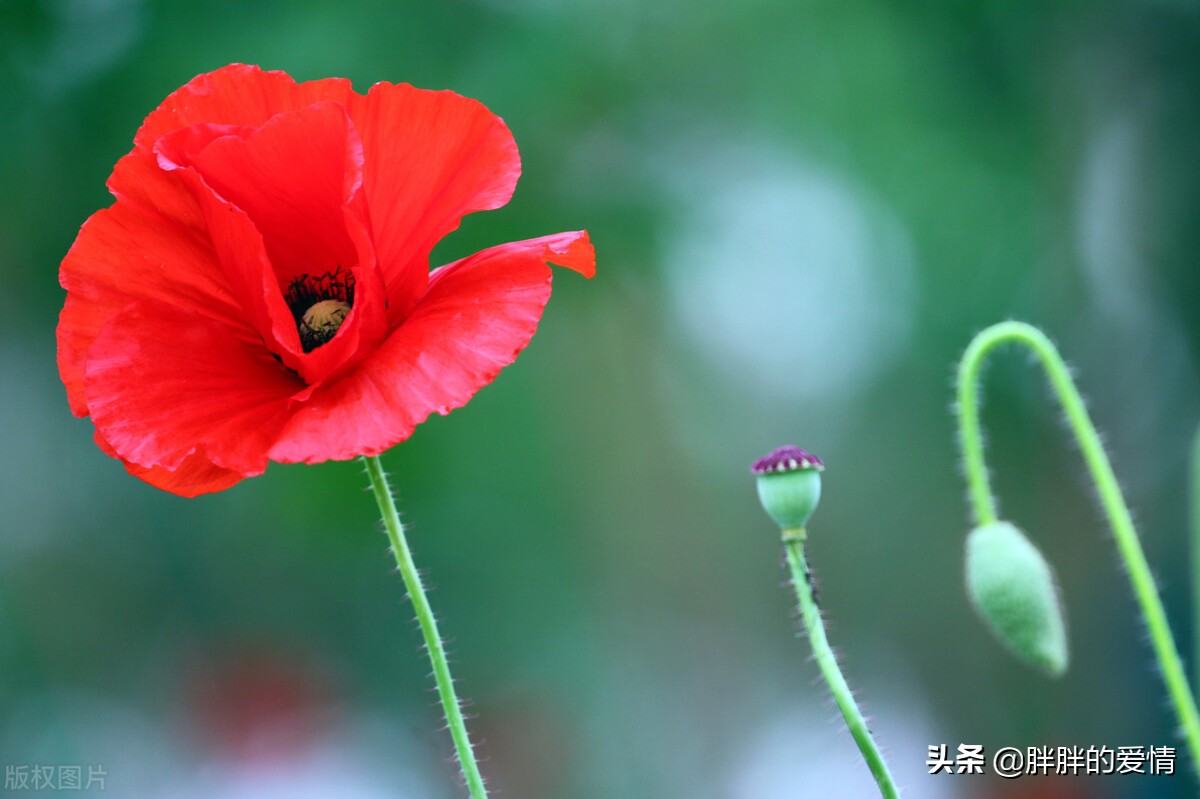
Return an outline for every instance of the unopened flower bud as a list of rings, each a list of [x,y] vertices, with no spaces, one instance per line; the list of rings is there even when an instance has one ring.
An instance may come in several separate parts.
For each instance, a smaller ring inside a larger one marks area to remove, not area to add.
[[[822,461],[817,457],[795,446],[783,446],[754,462],[751,472],[757,476],[758,493],[763,507],[781,529],[804,529],[818,504],[821,492],[821,473],[824,467]]]
[[[1069,662],[1065,620],[1052,568],[1038,549],[1020,530],[1010,523],[999,521],[978,527],[971,532],[967,540],[966,557],[966,577],[968,593],[977,611],[1004,646],[1020,659],[1053,677],[1063,675]]]

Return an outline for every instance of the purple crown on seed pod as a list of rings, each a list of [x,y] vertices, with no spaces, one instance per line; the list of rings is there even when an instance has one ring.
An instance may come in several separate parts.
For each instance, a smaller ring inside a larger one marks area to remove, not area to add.
[[[811,469],[823,472],[824,466],[820,458],[798,447],[785,444],[767,455],[755,461],[750,469],[752,473],[757,475]]]

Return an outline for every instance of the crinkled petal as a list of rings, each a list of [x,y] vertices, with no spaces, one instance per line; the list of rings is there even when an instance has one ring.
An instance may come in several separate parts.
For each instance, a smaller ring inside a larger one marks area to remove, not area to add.
[[[363,147],[343,107],[332,103],[319,103],[303,110],[279,114],[247,136],[226,135],[211,141],[190,157],[190,164],[201,174],[207,185],[247,214],[261,234],[281,286],[285,286],[298,274],[318,275],[339,267],[350,268],[356,255],[343,221],[343,210],[351,204],[362,182]]]
[[[485,250],[433,272],[428,290],[406,320],[358,369],[339,381],[317,388],[289,419],[270,452],[271,459],[283,462],[316,462],[379,453],[410,435],[417,424],[433,413],[445,414],[467,402],[527,345],[535,331],[551,291],[551,262],[590,276],[594,273],[594,253],[585,231],[580,231],[507,244]]]
[[[119,160],[107,182],[107,187],[117,201],[136,206],[146,213],[161,215],[188,230],[198,238],[206,238],[202,216],[191,194],[174,173],[162,170],[155,154],[135,149]]]
[[[368,237],[360,193],[363,148],[342,106],[322,102],[299,111],[278,114],[261,127],[246,134],[244,128],[225,136],[226,127],[197,125],[165,135],[155,146],[163,167],[178,171],[203,210],[207,229],[229,279],[259,333],[283,362],[313,384],[352,364],[386,334],[385,296],[376,271],[374,249]],[[308,354],[302,351],[293,312],[284,301],[284,292],[295,278],[336,273],[355,284],[354,308],[334,339]]]
[[[244,477],[239,473],[218,467],[200,453],[191,453],[176,470],[170,471],[161,467],[144,467],[123,459],[96,429],[94,435],[95,443],[108,455],[121,461],[128,473],[146,482],[152,486],[181,496],[192,497],[223,490],[241,481]]]
[[[87,405],[97,429],[122,459],[140,466],[176,471],[187,466],[189,456],[200,455],[217,466],[250,477],[266,469],[267,453],[289,413],[290,397],[305,387],[300,379],[281,365],[261,343],[249,343],[232,334],[227,326],[162,303],[135,302],[111,319],[88,350],[85,383]]]
[[[218,322],[248,338],[255,337],[220,266],[206,234],[200,232],[199,212],[186,189],[160,176],[146,175],[141,183],[146,196],[162,199],[161,212],[146,204],[121,201],[92,215],[82,228],[60,269],[60,284],[69,292],[57,328],[59,368],[73,412],[80,417],[88,414],[83,387],[86,354],[102,327],[117,313],[135,300],[154,300],[170,304],[192,314]]]
[[[206,234],[216,255],[217,268],[222,271],[243,311],[246,321],[290,369],[299,371],[301,351],[299,335],[276,279],[261,235],[245,212],[212,190],[194,169],[180,168],[175,171],[181,182],[190,188],[203,215]]]
[[[221,489],[264,470],[269,460],[314,462],[377,453],[408,436],[427,416],[460,406],[517,356],[535,331],[551,289],[550,261],[592,276],[595,256],[584,231],[494,247],[429,274],[429,253],[469,213],[507,203],[521,170],[516,146],[504,122],[478,103],[450,92],[428,92],[407,85],[377,84],[365,98],[340,78],[298,84],[285,73],[232,64],[194,79],[163,101],[138,130],[133,151],[118,162],[108,183],[117,203],[89,219],[64,262],[60,279],[69,294],[59,324],[59,363],[74,413],[93,416],[98,444],[149,484],[188,496]],[[355,277],[353,308],[332,340],[305,354],[299,346],[294,313],[284,298],[292,277],[343,269]]]
[[[370,89],[363,112],[353,116],[364,145],[364,186],[381,273],[388,292],[389,315],[393,323],[405,318],[425,290],[429,275],[429,256],[435,244],[458,225],[467,213],[501,207],[510,199],[521,169],[516,143],[504,122],[480,103],[449,91],[420,90],[406,84],[378,83]]]
[[[199,123],[258,127],[278,113],[300,110],[320,101],[337,102],[352,111],[364,98],[353,91],[350,81],[339,77],[299,83],[282,71],[265,71],[258,67],[242,64],[231,64],[211,72],[199,75],[168,96],[146,119],[135,137],[135,146],[149,150],[159,138],[173,131]]]

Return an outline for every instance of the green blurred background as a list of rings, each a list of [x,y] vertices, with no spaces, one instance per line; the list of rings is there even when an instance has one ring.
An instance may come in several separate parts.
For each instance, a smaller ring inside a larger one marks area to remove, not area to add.
[[[586,227],[597,245],[599,274],[591,283],[562,270],[539,333],[525,354],[462,410],[431,420],[385,457],[438,611],[496,795],[526,799],[759,799],[871,795],[872,784],[810,663],[785,589],[776,532],[757,506],[748,463],[782,442],[820,453],[829,468],[809,547],[833,641],[909,797],[1179,797],[1195,795],[1181,749],[1175,777],[1070,779],[926,776],[928,746],[1180,745],[1122,569],[1055,407],[1024,355],[1001,353],[989,373],[985,419],[1003,512],[1029,531],[1058,569],[1069,615],[1073,669],[1052,683],[1009,659],[972,615],[962,590],[962,545],[968,525],[950,412],[953,363],[975,331],[1007,317],[1041,324],[1074,364],[1138,518],[1181,648],[1192,651],[1186,518],[1187,452],[1196,421],[1200,331],[1200,10],[1191,1],[902,3],[897,0],[686,2],[681,0],[179,3],[132,0],[0,0],[0,277],[5,319],[0,338],[0,764],[102,767],[105,797],[323,797],[433,799],[460,796],[428,669],[358,463],[278,467],[221,494],[188,501],[147,488],[92,445],[90,423],[71,418],[54,362],[58,264],[87,215],[111,202],[103,182],[146,113],[191,76],[235,60],[286,70],[299,79],[346,75],[360,91],[382,79],[476,96],[509,123],[523,152],[524,176],[509,207],[470,218],[434,252],[438,264],[503,241]]]

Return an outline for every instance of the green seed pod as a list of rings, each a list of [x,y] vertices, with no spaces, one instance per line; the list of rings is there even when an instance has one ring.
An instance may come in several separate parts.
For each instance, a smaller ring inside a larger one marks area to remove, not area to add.
[[[818,457],[793,446],[783,446],[756,461],[750,471],[757,476],[757,487],[761,503],[766,511],[783,530],[804,529],[815,510],[820,499],[822,462]]]
[[[999,521],[978,527],[969,534],[966,547],[966,578],[968,594],[977,611],[1004,646],[1021,660],[1053,677],[1062,676],[1069,663],[1065,619],[1052,568],[1041,553],[1018,528],[1007,522]]]

